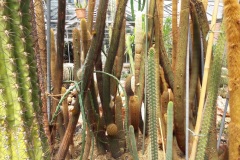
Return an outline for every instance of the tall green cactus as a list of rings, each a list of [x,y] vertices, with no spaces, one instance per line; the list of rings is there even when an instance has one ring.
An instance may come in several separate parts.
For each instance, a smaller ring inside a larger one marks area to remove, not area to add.
[[[218,88],[220,80],[222,63],[223,53],[225,40],[225,36],[222,32],[219,37],[217,45],[219,46],[216,48],[213,63],[210,69],[210,75],[211,75],[208,80],[208,90],[206,103],[206,107],[204,111],[204,114],[202,122],[201,131],[201,135],[203,135],[199,137],[199,141],[198,143],[196,159],[200,160],[205,158],[206,151],[210,136],[209,136],[211,131],[215,127],[213,127],[216,122],[215,116],[216,112],[216,101],[218,92]],[[214,145],[212,146],[216,148],[216,144],[212,144]]]
[[[172,155],[173,157],[172,153],[173,139],[173,103],[171,100],[168,104],[167,113],[167,142],[166,157],[167,160],[172,160]]]
[[[0,32],[1,41],[0,48],[0,62],[1,66],[0,73],[0,127],[4,130],[0,134],[1,141],[0,146],[1,152],[4,159],[42,159],[45,154],[43,149],[47,148],[45,142],[47,141],[38,138],[43,138],[40,132],[41,127],[40,126],[36,114],[40,112],[39,105],[39,100],[36,71],[36,64],[34,59],[34,55],[32,47],[30,16],[29,11],[29,0],[22,2],[12,0],[7,3],[3,1],[0,5],[0,19],[1,23]]]
[[[156,86],[156,80],[155,71],[156,67],[155,60],[155,50],[154,48],[150,48],[149,51],[148,61],[147,80],[147,94],[149,117],[149,130],[151,145],[151,151],[152,159],[158,159],[158,152],[157,135],[157,113],[156,115],[157,111],[156,112],[158,101],[157,103]]]

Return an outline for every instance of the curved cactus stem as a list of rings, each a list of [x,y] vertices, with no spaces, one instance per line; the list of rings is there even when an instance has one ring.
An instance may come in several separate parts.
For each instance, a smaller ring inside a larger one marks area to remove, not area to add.
[[[208,81],[208,89],[206,102],[206,106],[203,113],[203,118],[201,127],[201,131],[200,134],[203,135],[199,137],[199,142],[198,142],[196,158],[197,159],[202,160],[200,159],[205,159],[207,147],[210,139],[210,134],[215,127],[214,127],[216,123],[216,116],[215,116],[217,108],[216,107],[216,103],[218,91],[218,88],[220,80],[222,63],[223,55],[224,52],[222,52],[224,49],[225,38],[223,34],[221,33],[219,37],[217,45],[217,49],[215,51],[213,62],[213,63],[210,69],[210,73]],[[209,147],[211,148],[215,148],[216,150],[216,144],[211,144],[215,146]],[[215,149],[215,153],[217,152]]]

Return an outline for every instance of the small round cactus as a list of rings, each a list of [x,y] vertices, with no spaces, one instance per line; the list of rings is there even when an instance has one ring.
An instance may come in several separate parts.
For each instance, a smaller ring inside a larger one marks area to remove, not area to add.
[[[109,136],[113,136],[117,135],[118,129],[116,124],[112,123],[108,125],[106,131],[107,129],[107,133]]]

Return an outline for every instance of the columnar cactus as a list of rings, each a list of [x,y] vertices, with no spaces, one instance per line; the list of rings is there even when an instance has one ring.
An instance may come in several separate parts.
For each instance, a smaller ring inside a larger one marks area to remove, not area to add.
[[[156,94],[156,80],[155,71],[156,67],[155,62],[155,50],[154,48],[150,48],[149,51],[148,63],[147,78],[147,95],[148,99],[149,123],[149,130],[151,145],[151,151],[152,159],[158,159],[158,152],[157,135],[157,112],[157,103],[158,105]]]
[[[199,142],[198,142],[196,159],[200,160],[201,159],[205,159],[207,149],[207,146],[209,142],[210,138],[210,134],[215,127],[214,127],[216,123],[216,112],[217,106],[216,108],[216,103],[218,92],[218,88],[220,80],[222,63],[224,46],[225,41],[225,37],[223,33],[221,33],[218,40],[217,47],[215,51],[217,53],[215,53],[212,66],[210,68],[210,76],[208,80],[208,90],[206,102],[206,106],[204,110],[202,123],[201,128],[201,135],[204,135],[199,137]],[[213,147],[209,147],[211,148],[215,148],[216,150],[216,144],[212,144]],[[213,152],[215,151],[212,151],[211,156],[213,156]]]
[[[30,16],[28,12],[30,0],[23,1],[16,1],[12,0],[10,1],[1,1],[0,6],[0,19],[1,23],[0,32],[1,41],[0,48],[0,66],[1,64],[0,73],[0,126],[2,131],[0,135],[1,144],[0,142],[1,157],[4,159],[46,159],[43,148],[47,148],[45,145],[44,140],[41,140],[42,136],[40,132],[40,126],[36,115],[38,115],[40,111],[39,106],[39,100],[36,71],[36,65],[32,46]]]
[[[240,62],[240,6],[237,1],[233,0],[224,0],[224,9],[225,25],[226,29],[227,45],[228,66],[229,76],[229,85],[228,87],[230,96],[229,103],[230,109],[231,121],[229,125],[229,159],[235,159],[240,158],[240,153],[239,149],[240,143],[240,138],[239,134],[240,128],[240,115],[239,117],[240,109],[240,95],[239,78],[240,74],[239,70]]]

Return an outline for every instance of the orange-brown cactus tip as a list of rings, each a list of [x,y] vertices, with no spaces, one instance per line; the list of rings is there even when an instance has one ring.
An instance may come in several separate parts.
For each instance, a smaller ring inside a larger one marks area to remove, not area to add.
[[[110,136],[114,136],[117,135],[118,129],[116,124],[112,123],[108,125],[106,130],[108,135]]]
[[[132,75],[128,75],[125,82],[125,89],[128,96],[130,96],[134,95],[133,87],[134,89],[133,85],[132,80]]]

